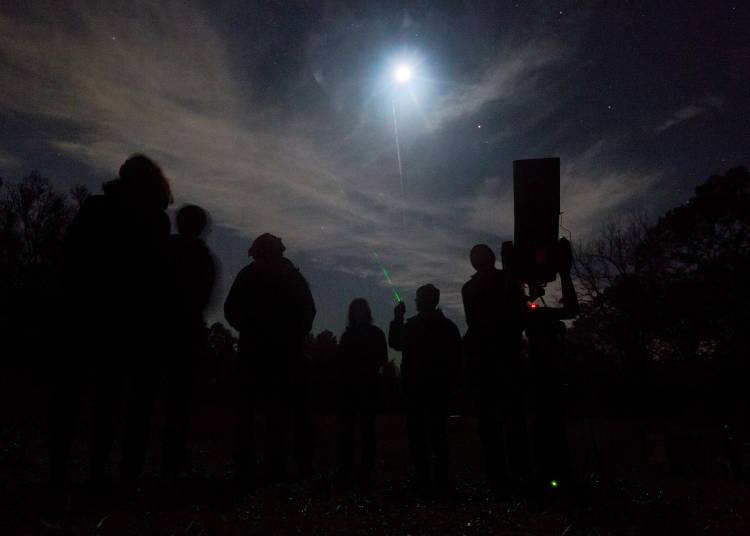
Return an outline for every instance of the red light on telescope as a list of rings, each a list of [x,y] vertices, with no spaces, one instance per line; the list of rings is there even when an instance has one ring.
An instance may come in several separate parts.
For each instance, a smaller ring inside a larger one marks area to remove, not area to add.
[[[539,306],[535,303],[530,303],[529,306],[531,309],[535,309]]]

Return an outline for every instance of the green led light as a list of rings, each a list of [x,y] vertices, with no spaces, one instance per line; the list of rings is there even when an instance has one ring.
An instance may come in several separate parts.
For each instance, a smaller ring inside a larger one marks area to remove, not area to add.
[[[559,484],[558,485],[558,481],[553,479],[553,480],[550,481],[550,486],[554,488],[557,488]]]

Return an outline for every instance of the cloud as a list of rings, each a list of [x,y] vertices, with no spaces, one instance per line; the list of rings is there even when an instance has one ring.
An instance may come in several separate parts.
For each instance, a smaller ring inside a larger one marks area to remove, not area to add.
[[[467,201],[465,208],[468,217],[465,225],[468,230],[491,234],[508,238],[512,236],[513,230],[513,199],[512,178],[489,177],[480,183],[472,198]]]
[[[21,164],[20,160],[10,153],[4,150],[0,149],[0,168],[12,168],[19,167]]]
[[[438,216],[443,208],[414,200],[407,205],[408,234],[401,229],[401,200],[398,188],[384,188],[382,176],[363,172],[354,159],[320,143],[311,124],[265,104],[262,108],[253,106],[252,91],[239,90],[224,41],[201,14],[174,3],[156,10],[140,4],[112,17],[92,10],[76,9],[77,27],[29,22],[23,34],[10,32],[18,23],[0,14],[0,60],[5,68],[0,73],[0,84],[9,90],[0,95],[0,106],[73,125],[77,138],[48,138],[46,143],[99,171],[103,177],[110,177],[129,153],[143,152],[156,158],[171,178],[178,202],[190,200],[203,204],[213,213],[214,221],[248,238],[270,229],[284,238],[290,250],[308,253],[325,268],[350,267],[376,251],[393,270],[395,283],[411,289],[426,279],[441,281],[448,262],[439,251],[459,240],[446,229],[417,224],[423,215]],[[67,11],[48,15],[65,21],[72,14]],[[35,80],[39,89],[32,93],[25,87],[28,80]],[[406,269],[421,264],[423,269]]]
[[[652,201],[654,187],[664,175],[662,170],[644,169],[635,165],[626,169],[610,160],[617,152],[617,142],[609,139],[600,139],[581,152],[561,154],[561,176],[560,180],[562,223],[576,236],[585,236],[603,216],[622,210],[626,211],[648,199]],[[510,174],[506,177],[490,177],[481,182],[464,205],[467,214],[466,229],[495,236],[501,239],[511,239],[513,231],[513,180]]]
[[[609,155],[617,154],[617,141],[603,139],[598,141],[579,154],[563,156],[561,163],[561,204],[564,225],[573,233],[574,237],[584,237],[595,227],[597,222],[619,211],[635,210],[635,206],[642,207],[654,200],[654,188],[664,176],[664,171],[659,169],[643,169],[632,163],[630,167],[624,167],[607,160]]]
[[[721,108],[722,104],[722,99],[716,96],[709,96],[699,104],[691,104],[677,110],[666,120],[656,127],[656,132],[662,132],[671,128],[683,122],[701,115],[713,109]]]
[[[470,273],[468,248],[487,235],[507,237],[512,233],[511,178],[477,176],[466,190],[438,198],[402,200],[389,144],[378,142],[373,124],[359,115],[353,127],[334,138],[316,111],[291,112],[258,97],[263,82],[239,71],[225,38],[206,14],[180,3],[153,3],[124,3],[106,13],[82,3],[73,8],[54,7],[34,19],[20,22],[0,13],[0,107],[68,125],[73,138],[51,137],[41,141],[110,178],[127,155],[139,151],[155,157],[171,178],[178,203],[192,201],[210,209],[214,222],[247,239],[269,230],[283,237],[291,255],[303,252],[321,269],[359,275],[384,285],[371,257],[374,251],[390,270],[395,286],[405,291],[430,281],[442,289],[443,306],[461,310],[460,286]],[[440,126],[475,113],[492,102],[552,101],[540,93],[549,69],[565,60],[569,52],[554,41],[506,48],[475,83],[445,93],[432,110],[435,137],[441,133]],[[568,225],[583,227],[605,211],[625,205],[653,183],[657,175],[607,166],[602,143],[583,153],[564,157],[562,192]],[[454,178],[437,173],[428,180],[450,182]],[[407,230],[402,229],[402,210],[406,210]]]
[[[500,48],[501,52],[485,71],[476,83],[460,86],[443,97],[433,118],[434,127],[438,128],[446,123],[464,116],[477,113],[485,105],[499,101],[512,101],[514,107],[533,98],[535,90],[539,90],[540,82],[552,67],[559,67],[567,58],[569,51],[558,40],[548,39],[518,46],[509,44]]]

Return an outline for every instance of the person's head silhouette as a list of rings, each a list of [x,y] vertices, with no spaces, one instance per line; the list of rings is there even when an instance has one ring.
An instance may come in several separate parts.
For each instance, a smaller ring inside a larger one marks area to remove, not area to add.
[[[170,185],[161,168],[149,158],[140,154],[135,154],[128,158],[120,167],[118,178],[105,184],[103,188],[106,194],[115,193],[122,195],[128,203],[156,210],[165,210],[173,201]]]
[[[185,205],[178,210],[176,217],[176,222],[179,235],[197,238],[202,234],[208,225],[208,216],[205,210],[196,205]]]
[[[496,261],[496,256],[490,247],[485,244],[478,244],[473,247],[470,252],[470,261],[475,270],[479,272],[485,271],[494,268]]]
[[[418,288],[416,294],[416,306],[418,312],[429,312],[435,310],[439,304],[440,292],[438,288],[431,284],[427,284]]]
[[[356,298],[350,303],[348,314],[348,326],[353,327],[372,324],[373,320],[371,310],[367,301],[363,298]]]
[[[255,239],[248,251],[248,255],[257,260],[269,260],[278,259],[282,257],[285,247],[282,242],[281,238],[275,236],[269,233],[264,233]]]

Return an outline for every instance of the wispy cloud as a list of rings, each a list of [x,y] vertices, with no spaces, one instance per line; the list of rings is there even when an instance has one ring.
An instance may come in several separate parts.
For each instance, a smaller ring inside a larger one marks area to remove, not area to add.
[[[76,29],[42,24],[28,26],[22,38],[10,31],[15,23],[0,15],[0,52],[4,66],[0,82],[7,90],[0,98],[0,106],[72,123],[82,135],[75,139],[50,138],[49,144],[100,171],[105,178],[111,176],[126,155],[140,150],[152,156],[167,170],[179,201],[193,200],[205,205],[214,215],[215,221],[249,238],[269,229],[284,237],[291,250],[307,252],[328,268],[352,264],[378,250],[393,269],[397,284],[409,288],[428,277],[437,282],[445,272],[440,251],[457,238],[445,239],[446,230],[411,225],[407,235],[400,229],[401,200],[397,189],[384,189],[377,176],[365,174],[332,149],[319,144],[307,123],[302,125],[273,108],[253,109],[242,102],[248,95],[237,88],[222,39],[200,14],[175,6],[153,10],[133,8],[128,24],[117,29],[104,15],[83,10]],[[438,214],[440,209],[413,201],[408,205],[409,221],[416,221],[421,214]],[[43,88],[32,96],[25,90],[21,75],[38,81]],[[406,270],[405,266],[424,266],[422,270]]]
[[[656,132],[663,132],[683,122],[701,115],[713,109],[721,108],[722,104],[722,100],[718,97],[714,96],[710,96],[705,99],[699,104],[691,104],[677,110],[671,114],[671,116],[656,127]]]
[[[663,175],[663,170],[657,169],[641,168],[633,162],[628,168],[608,162],[606,155],[616,153],[617,142],[603,139],[598,141],[582,152],[575,155],[563,156],[561,164],[561,207],[564,212],[563,217],[566,227],[579,237],[585,236],[603,216],[610,217],[615,212],[631,210],[637,205],[642,208],[648,201],[654,201],[654,188]]]
[[[506,237],[511,237],[513,232],[513,194],[511,177],[488,177],[480,183],[473,196],[469,198],[466,204],[467,221],[466,228],[471,231],[493,234]]]
[[[608,161],[608,156],[617,152],[617,145],[614,141],[603,139],[594,143],[581,152],[561,155],[561,207],[564,225],[576,236],[584,236],[602,216],[629,209],[652,197],[654,187],[663,175],[661,170],[639,168],[635,163],[629,168],[624,168]],[[467,220],[466,229],[510,239],[513,232],[513,201],[512,178],[510,174],[506,177],[490,177],[483,181],[466,203]]]
[[[110,177],[127,155],[140,150],[160,162],[171,178],[178,202],[195,201],[209,208],[215,222],[249,239],[267,230],[282,235],[290,251],[304,252],[324,269],[357,274],[382,284],[370,258],[376,250],[399,288],[410,289],[429,281],[443,288],[443,305],[460,310],[460,285],[469,275],[468,249],[483,235],[509,236],[512,231],[512,198],[509,177],[476,177],[466,191],[426,201],[411,197],[404,208],[395,173],[383,177],[383,149],[373,149],[371,127],[361,122],[333,143],[319,134],[325,127],[314,114],[291,114],[254,98],[259,81],[238,78],[226,41],[206,15],[183,4],[166,2],[160,4],[122,3],[116,13],[104,13],[83,4],[73,11],[60,7],[47,11],[47,20],[24,21],[24,32],[16,31],[19,23],[0,13],[0,107],[69,124],[76,137],[51,137],[42,141]],[[506,49],[475,84],[446,93],[432,110],[435,128],[472,114],[493,101],[532,99],[550,67],[564,60],[569,51],[550,41]],[[585,153],[564,159],[562,196],[566,210],[580,226],[608,209],[627,203],[651,185],[657,176],[634,169],[623,171],[607,165],[600,144]],[[401,208],[407,211],[408,230],[401,228]],[[27,90],[30,79],[36,84],[34,93]]]
[[[21,164],[20,160],[16,157],[7,151],[0,149],[0,167],[7,168],[14,168],[20,166]]]
[[[478,82],[460,86],[443,97],[433,120],[435,127],[439,127],[452,120],[478,112],[485,105],[499,101],[512,101],[515,106],[531,99],[549,68],[560,65],[566,58],[569,52],[563,44],[553,38],[522,45],[509,44],[501,48],[501,53],[485,70]]]

